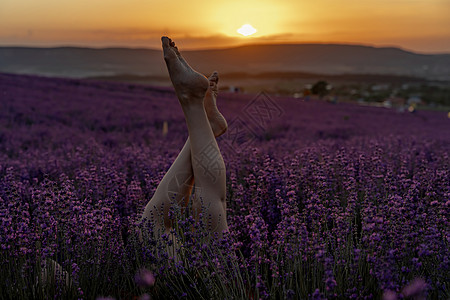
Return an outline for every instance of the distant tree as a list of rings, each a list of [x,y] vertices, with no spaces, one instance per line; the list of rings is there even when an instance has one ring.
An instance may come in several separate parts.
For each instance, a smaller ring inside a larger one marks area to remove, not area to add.
[[[326,81],[318,81],[312,86],[311,90],[312,94],[317,95],[319,95],[320,98],[322,98],[327,95],[329,91],[328,90],[327,88],[328,84]]]

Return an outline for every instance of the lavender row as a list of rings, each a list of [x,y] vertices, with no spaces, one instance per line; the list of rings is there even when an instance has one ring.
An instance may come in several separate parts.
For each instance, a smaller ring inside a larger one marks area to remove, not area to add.
[[[227,167],[227,205],[230,234],[213,246],[206,241],[207,233],[191,217],[172,212],[179,224],[176,234],[183,243],[182,262],[171,260],[167,251],[170,240],[141,243],[135,238],[134,229],[144,207],[184,143],[187,133],[181,109],[171,89],[155,87],[0,74],[0,175],[1,261],[5,268],[0,277],[6,298],[67,296],[85,298],[110,295],[116,298],[130,298],[145,292],[156,297],[219,298],[287,298],[294,299],[355,298],[403,297],[413,294],[404,288],[419,278],[423,279],[420,292],[436,298],[448,298],[449,247],[448,214],[450,203],[449,171],[450,123],[445,113],[420,111],[414,114],[402,114],[389,109],[271,97],[255,99],[255,95],[222,94],[217,102],[230,124],[229,133],[218,139]],[[73,284],[67,289],[64,284],[46,285],[39,278],[44,264],[50,258],[61,264]],[[153,287],[142,288],[135,284],[134,275],[139,268],[150,269],[157,278]]]

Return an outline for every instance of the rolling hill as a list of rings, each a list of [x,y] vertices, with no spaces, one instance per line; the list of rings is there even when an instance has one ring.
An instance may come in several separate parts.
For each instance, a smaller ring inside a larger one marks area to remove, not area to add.
[[[356,45],[322,44],[279,44],[275,45],[251,45],[224,49],[185,51],[181,52],[194,67],[205,74],[217,69],[222,73],[244,72],[252,74],[257,74],[267,72],[306,72],[332,75],[339,74],[386,74],[418,77],[437,80],[450,80],[450,54],[419,54],[396,48],[380,48]],[[34,74],[52,76],[79,78],[105,76],[115,76],[123,74],[130,74],[140,76],[166,77],[167,73],[160,50],[146,49],[112,48],[99,49],[70,47],[48,48],[0,47],[0,72],[22,74]]]

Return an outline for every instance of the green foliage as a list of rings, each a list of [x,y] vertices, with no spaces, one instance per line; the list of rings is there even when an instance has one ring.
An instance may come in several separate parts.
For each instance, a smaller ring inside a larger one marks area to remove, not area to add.
[[[328,94],[329,92],[328,88],[327,90],[328,83],[325,81],[318,81],[312,86],[311,91],[314,95],[319,95],[320,98],[322,98]]]

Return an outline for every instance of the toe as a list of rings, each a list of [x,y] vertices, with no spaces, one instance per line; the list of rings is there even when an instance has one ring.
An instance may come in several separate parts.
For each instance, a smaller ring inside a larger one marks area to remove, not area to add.
[[[166,47],[169,46],[171,41],[170,38],[166,37],[168,36],[163,36],[162,38],[161,36],[162,45]]]
[[[167,61],[173,60],[173,59],[177,57],[178,53],[178,50],[175,46],[174,48],[175,43],[169,38],[165,36],[164,36],[161,38],[162,42],[164,55],[164,59]]]
[[[216,71],[214,71],[209,78],[208,78],[210,82],[213,82],[217,84],[219,78],[218,76],[218,72]]]

